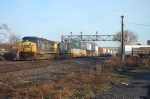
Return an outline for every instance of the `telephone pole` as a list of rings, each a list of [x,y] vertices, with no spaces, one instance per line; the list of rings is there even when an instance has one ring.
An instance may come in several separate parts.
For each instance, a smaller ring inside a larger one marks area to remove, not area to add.
[[[124,61],[124,30],[123,25],[124,27],[123,20],[124,16],[123,15],[121,16],[122,20],[122,27],[121,25],[122,29],[122,45],[121,43],[122,47],[122,61]]]

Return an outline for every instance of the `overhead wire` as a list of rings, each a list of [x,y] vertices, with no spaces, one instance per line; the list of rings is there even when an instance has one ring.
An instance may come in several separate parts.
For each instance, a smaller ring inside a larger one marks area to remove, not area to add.
[[[124,22],[132,24],[145,26],[150,26],[150,25],[140,24],[131,22],[125,21]]]

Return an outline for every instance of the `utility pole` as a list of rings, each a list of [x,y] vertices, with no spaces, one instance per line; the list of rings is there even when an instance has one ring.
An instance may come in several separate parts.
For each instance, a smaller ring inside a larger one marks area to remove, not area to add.
[[[121,16],[122,20],[122,61],[124,61],[124,30],[123,25],[124,27],[123,20],[124,16],[123,15]]]
[[[80,32],[81,34],[81,40],[82,38],[82,31]]]
[[[72,38],[72,32],[70,32],[71,36],[71,40]]]

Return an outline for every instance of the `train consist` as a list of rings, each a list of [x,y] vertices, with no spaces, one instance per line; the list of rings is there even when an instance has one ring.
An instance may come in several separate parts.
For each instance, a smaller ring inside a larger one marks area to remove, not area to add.
[[[23,37],[19,49],[17,56],[17,60],[35,60],[44,59],[61,58],[79,57],[85,57],[90,56],[88,57],[97,56],[107,56],[112,54],[114,52],[111,50],[107,49],[100,47],[99,48],[96,44],[89,42],[84,42],[73,40],[74,39],[68,40],[63,41],[65,42],[60,42],[48,40],[43,38],[33,37]]]
[[[125,45],[125,55],[128,56],[135,56],[142,57],[146,57],[150,56],[150,45]]]

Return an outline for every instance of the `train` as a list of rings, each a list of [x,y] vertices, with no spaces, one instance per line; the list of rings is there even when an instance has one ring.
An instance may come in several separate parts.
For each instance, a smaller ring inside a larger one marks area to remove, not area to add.
[[[108,56],[112,54],[113,52],[112,50],[100,47],[93,43],[89,42],[85,42],[74,40],[73,39],[61,41],[62,42],[49,40],[46,39],[32,36],[27,36],[22,38],[22,42],[20,43],[18,52],[16,56],[15,60],[34,60],[47,59],[62,58],[66,58],[83,57],[93,57],[98,56],[96,57],[103,56]]]
[[[125,56],[130,57],[130,56],[143,57],[149,57],[150,55],[150,45],[125,45]]]

